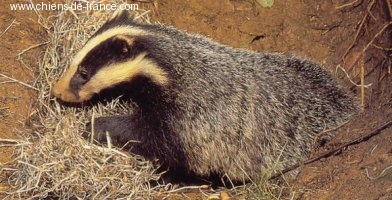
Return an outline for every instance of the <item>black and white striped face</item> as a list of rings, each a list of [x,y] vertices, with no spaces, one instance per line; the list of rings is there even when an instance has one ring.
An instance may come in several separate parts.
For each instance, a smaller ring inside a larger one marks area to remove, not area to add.
[[[148,52],[144,45],[139,42],[137,38],[148,34],[147,32],[135,27],[131,25],[126,25],[110,26],[110,23],[115,23],[116,17],[102,27],[85,45],[75,56],[66,72],[54,86],[52,90],[52,94],[63,101],[68,102],[82,102],[90,100],[94,95],[99,93],[101,90],[112,87],[120,83],[130,81],[135,77],[139,75],[144,75],[151,78],[152,81],[160,85],[164,85],[168,82],[166,74],[157,64],[146,56]],[[124,20],[123,14],[121,19]]]

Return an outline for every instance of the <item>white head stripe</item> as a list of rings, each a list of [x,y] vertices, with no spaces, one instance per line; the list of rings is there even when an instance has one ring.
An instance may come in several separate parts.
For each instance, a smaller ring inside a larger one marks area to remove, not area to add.
[[[139,29],[131,26],[120,26],[118,27],[112,28],[105,31],[90,39],[85,45],[75,56],[71,64],[71,66],[76,66],[80,64],[85,56],[95,47],[102,43],[104,41],[110,38],[120,34],[135,36],[137,35],[141,35],[145,34],[145,31]]]

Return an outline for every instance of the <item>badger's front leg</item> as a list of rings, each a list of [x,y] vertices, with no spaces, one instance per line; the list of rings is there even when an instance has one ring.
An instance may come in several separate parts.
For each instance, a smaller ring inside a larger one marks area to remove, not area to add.
[[[91,122],[86,125],[86,130],[83,135],[86,139],[90,139],[93,133],[94,140],[98,141],[100,143],[107,143],[107,133],[109,134],[112,144],[120,148],[129,143],[129,145],[136,148],[135,150],[138,151],[140,147],[139,143],[143,142],[144,138],[140,131],[146,130],[145,128],[143,129],[141,125],[139,120],[133,115],[118,115],[120,116],[100,117],[94,119],[94,123]],[[94,132],[91,131],[94,130]]]
[[[164,122],[164,115],[158,114],[159,118],[151,113],[147,114],[139,111],[140,112],[135,112],[131,115],[124,115],[105,117],[99,117],[94,120],[94,140],[103,143],[107,142],[106,132],[108,132],[113,145],[139,155],[143,156],[148,159],[155,160],[157,157],[162,165],[172,169],[177,168],[181,168],[186,162],[186,156],[180,138],[172,131],[168,127]],[[88,123],[86,127],[86,131],[83,135],[88,141],[91,137],[92,123]]]

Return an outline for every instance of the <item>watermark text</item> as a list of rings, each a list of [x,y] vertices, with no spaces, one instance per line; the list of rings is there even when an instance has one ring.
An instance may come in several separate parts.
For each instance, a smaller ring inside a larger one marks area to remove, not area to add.
[[[138,10],[138,4],[119,4],[121,5],[106,3],[108,4],[100,3],[78,2],[74,2],[71,4],[56,4],[42,2],[36,4],[32,3],[28,4],[17,3],[13,4],[8,4],[10,5],[10,9],[15,11],[18,10],[24,10],[45,11],[56,10],[65,11],[69,10],[80,11],[86,10],[87,11],[100,11],[98,10],[106,11],[123,10],[133,11]]]

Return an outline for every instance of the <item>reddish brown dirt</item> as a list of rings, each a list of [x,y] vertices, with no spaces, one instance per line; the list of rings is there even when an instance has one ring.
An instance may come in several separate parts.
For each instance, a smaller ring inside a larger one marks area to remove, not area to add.
[[[392,75],[388,72],[392,64],[390,59],[391,37],[391,29],[384,30],[376,39],[375,36],[391,18],[386,4],[387,0],[368,0],[350,1],[346,0],[316,1],[305,0],[301,1],[290,0],[286,1],[276,0],[272,8],[262,8],[252,0],[221,1],[199,0],[180,0],[162,1],[156,0],[155,6],[149,2],[140,5],[154,11],[150,13],[153,20],[175,26],[181,29],[206,35],[220,42],[231,46],[251,49],[257,51],[279,52],[307,57],[325,65],[326,69],[337,76],[344,86],[360,96],[360,89],[352,85],[344,73],[340,70],[335,73],[335,69],[339,65],[345,68],[354,82],[359,83],[360,63],[364,63],[366,71],[365,84],[373,83],[371,87],[365,90],[365,110],[348,124],[342,127],[336,136],[322,148],[314,150],[314,156],[361,136],[368,134],[376,127],[392,119]],[[388,128],[370,139],[349,147],[332,156],[302,167],[302,171],[295,182],[291,183],[299,199],[392,199],[392,169],[387,167],[392,166],[392,128]],[[28,83],[33,80],[32,73],[15,60],[15,56],[21,50],[44,41],[39,35],[40,31],[37,25],[34,13],[25,11],[13,12],[9,10],[8,4],[0,5],[1,21],[0,31],[4,30],[15,18],[18,23],[11,27],[1,38],[1,72]],[[0,108],[8,107],[4,110],[0,110],[0,138],[16,137],[12,133],[15,128],[21,129],[24,120],[28,113],[28,107],[31,103],[31,90],[16,84],[0,84]],[[37,49],[24,55],[24,62],[36,71]],[[9,159],[10,150],[2,148],[0,152],[0,163]],[[368,47],[361,58],[361,52],[372,39],[375,44]],[[375,2],[369,13],[366,8],[373,2]],[[360,21],[367,15],[362,26]],[[344,8],[337,8],[346,4]],[[382,174],[383,169],[388,169]],[[355,62],[358,57],[359,63]]]
[[[39,28],[37,21],[37,17],[34,12],[20,11],[11,11],[7,2],[0,4],[0,32],[1,36],[0,51],[0,73],[28,84],[31,84],[34,79],[33,71],[38,69],[37,65],[39,60],[39,48],[29,50],[19,56],[23,59],[23,62],[18,61],[18,54],[24,50],[40,43],[45,39],[41,36],[43,31]],[[28,88],[18,83],[2,83],[10,80],[0,76],[0,139],[9,139],[18,138],[17,132],[26,129],[26,124],[34,96],[34,90]],[[10,160],[12,153],[12,148],[0,147],[0,164]],[[0,190],[6,186],[6,179],[4,172],[0,176]],[[25,1],[12,1],[16,3]]]
[[[366,14],[369,1],[359,1],[349,6],[340,9],[336,7],[355,1],[299,1],[276,1],[271,9],[262,8],[253,1],[246,0],[232,1],[203,1],[191,0],[186,2],[173,0],[159,3],[153,19],[190,31],[209,36],[222,43],[232,46],[246,48],[258,51],[282,52],[288,54],[293,54],[313,59],[325,65],[326,69],[335,74],[344,85],[360,97],[360,89],[352,85],[341,70],[335,73],[335,68],[339,65],[345,68],[355,82],[359,83],[360,64],[362,60],[355,64],[355,59],[359,57],[361,52],[374,37],[391,18],[387,8],[386,1],[375,1],[370,13]],[[378,135],[357,145],[351,146],[337,154],[312,164],[303,167],[298,179],[292,184],[297,193],[297,197],[301,199],[392,199],[392,169],[386,170],[383,176],[374,180],[382,171],[392,165],[392,127],[383,131]],[[366,70],[365,84],[374,83],[371,87],[365,90],[365,111],[340,130],[336,137],[322,149],[315,149],[314,156],[371,132],[375,127],[392,120],[392,79],[387,68],[391,66],[391,61],[386,51],[377,47],[391,48],[391,32],[390,28],[373,41],[378,47],[372,46],[365,51],[363,58]],[[359,26],[365,15],[368,15],[363,26]],[[362,32],[356,37],[357,30],[361,27]],[[344,55],[354,42],[353,48]],[[368,177],[365,172],[366,168],[370,172]]]
[[[313,59],[320,63],[324,64],[327,69],[337,76],[344,85],[360,96],[360,89],[352,85],[341,70],[335,71],[336,66],[340,65],[345,68],[355,82],[359,83],[360,64],[365,62],[366,73],[365,82],[374,84],[369,88],[365,90],[365,111],[337,132],[337,136],[327,144],[325,148],[315,149],[314,156],[361,136],[368,134],[377,126],[392,120],[392,78],[387,68],[391,67],[390,51],[382,50],[378,47],[391,48],[391,29],[384,31],[376,40],[374,37],[391,18],[387,8],[386,1],[375,1],[370,13],[366,13],[371,1],[302,1],[276,1],[271,9],[262,8],[253,1],[246,0],[232,1],[203,1],[191,0],[186,2],[173,0],[159,3],[153,19],[190,31],[209,36],[220,42],[236,47],[248,48],[257,51],[271,51],[297,55]],[[298,179],[292,185],[297,191],[297,197],[301,199],[392,199],[392,179],[391,170],[392,160],[392,127],[383,131],[378,135],[357,145],[351,146],[337,154],[312,164],[303,167]],[[361,52],[373,38],[375,44],[370,46],[359,61],[355,63]],[[343,8],[336,8],[351,2],[355,3]],[[366,14],[367,16],[363,26],[359,25]],[[374,180],[384,169],[387,169],[382,176]],[[356,36],[358,29],[363,30]],[[365,170],[369,171],[369,176],[366,175]],[[348,54],[344,56],[349,48]]]

